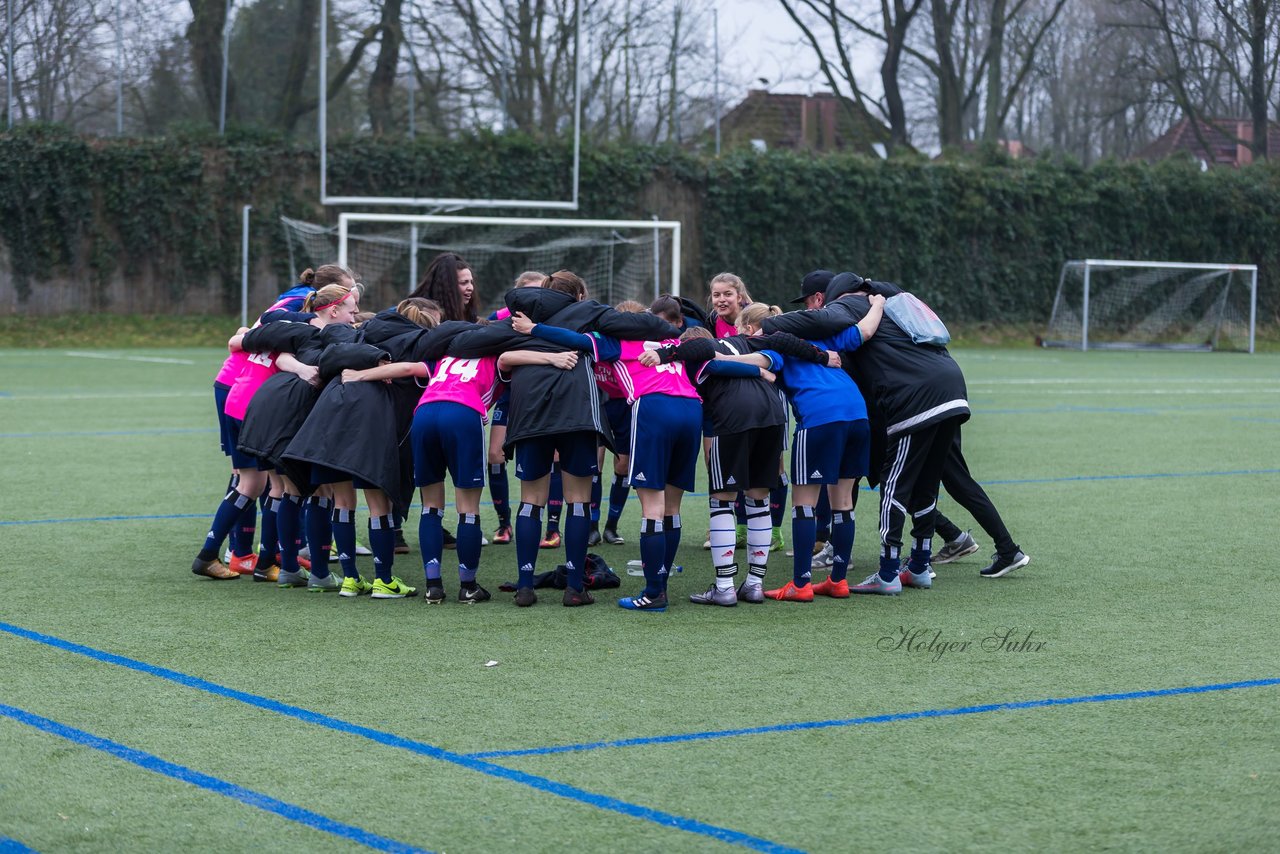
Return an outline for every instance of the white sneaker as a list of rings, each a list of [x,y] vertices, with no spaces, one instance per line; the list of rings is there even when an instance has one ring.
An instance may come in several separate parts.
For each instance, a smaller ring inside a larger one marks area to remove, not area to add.
[[[490,545],[488,538],[483,535],[482,536],[481,547]]]
[[[811,568],[816,569],[830,568],[834,562],[834,553],[833,546],[828,541],[818,553],[813,556],[811,563]]]

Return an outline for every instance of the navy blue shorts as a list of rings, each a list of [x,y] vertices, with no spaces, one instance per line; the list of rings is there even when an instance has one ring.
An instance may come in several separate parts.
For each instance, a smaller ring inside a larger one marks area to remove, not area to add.
[[[238,446],[240,432],[243,426],[243,421],[227,416],[227,437],[231,450],[230,456],[233,467],[237,469],[257,469],[261,471],[273,471],[275,467],[253,455],[247,454],[240,450]]]
[[[696,471],[701,451],[702,406],[698,399],[672,396],[664,394],[652,394],[641,397],[633,406],[629,479],[633,488],[661,489],[669,485],[688,491],[694,490]]]
[[[603,410],[614,437],[614,446],[619,454],[627,454],[631,443],[631,405],[627,403],[626,398],[610,398],[604,402]]]
[[[233,456],[234,443],[231,441],[229,424],[230,418],[225,412],[225,403],[230,390],[229,386],[221,383],[215,382],[213,386],[219,429],[220,445],[224,455]]]
[[[354,488],[361,489],[378,488],[372,484],[341,470],[320,464],[311,464],[311,483],[315,486],[352,481]]]
[[[504,390],[501,396],[497,400],[491,412],[490,423],[493,426],[507,426],[510,401],[510,395],[509,386],[504,386]]]
[[[833,422],[808,429],[800,428],[795,432],[791,450],[792,485],[836,483],[838,479],[849,479],[867,476],[869,469],[870,439],[869,425],[866,419]]]
[[[523,481],[533,481],[549,474],[557,451],[561,471],[573,476],[589,477],[599,472],[597,450],[599,446],[599,433],[593,431],[577,431],[547,436],[535,437],[519,441],[515,447],[516,477]]]
[[[455,402],[439,401],[421,405],[415,412],[411,430],[411,440],[415,485],[420,487],[442,482],[447,472],[451,474],[454,487],[461,489],[483,488],[487,449],[481,414],[470,407]]]

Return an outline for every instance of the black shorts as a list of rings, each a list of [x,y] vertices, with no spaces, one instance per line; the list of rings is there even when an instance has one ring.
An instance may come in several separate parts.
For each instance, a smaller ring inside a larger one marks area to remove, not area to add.
[[[710,492],[734,492],[747,489],[775,489],[780,483],[779,461],[784,445],[785,430],[783,424],[711,437],[707,460]]]

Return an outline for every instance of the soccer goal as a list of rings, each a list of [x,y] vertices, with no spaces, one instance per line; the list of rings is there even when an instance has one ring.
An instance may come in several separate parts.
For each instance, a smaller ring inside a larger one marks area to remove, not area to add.
[[[1143,349],[1228,350],[1254,352],[1256,309],[1257,269],[1255,265],[1202,264],[1089,259],[1063,264],[1048,329],[1040,341],[1042,346],[1081,349]]]
[[[431,260],[442,251],[460,254],[472,269],[483,308],[495,309],[520,272],[534,270],[550,273],[562,269],[573,270],[587,282],[590,297],[610,304],[631,298],[647,305],[661,292],[680,294],[681,222],[657,220],[612,220],[363,213],[342,213],[335,228],[288,220],[283,221],[294,266],[334,260],[352,269],[366,285],[365,305],[392,305],[416,287]]]

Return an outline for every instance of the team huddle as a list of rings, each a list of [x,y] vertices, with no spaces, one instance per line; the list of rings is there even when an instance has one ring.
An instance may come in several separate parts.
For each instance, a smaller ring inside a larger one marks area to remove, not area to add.
[[[711,280],[709,309],[665,294],[646,307],[630,300],[611,307],[589,299],[585,282],[571,271],[521,274],[498,311],[481,321],[472,270],[454,253],[434,259],[418,288],[397,306],[372,315],[359,312],[360,287],[350,272],[333,264],[309,271],[249,328],[237,331],[214,385],[223,451],[231,458],[232,478],[191,571],[219,581],[241,577],[346,597],[407,598],[419,593],[394,573],[395,554],[409,552],[401,528],[417,487],[422,511],[417,528],[428,604],[445,603],[444,549],[457,549],[457,601],[476,604],[492,597],[478,580],[483,545],[515,543],[514,603],[532,606],[549,574],[537,575],[539,550],[564,545],[559,582],[565,607],[593,604],[592,545],[625,543],[618,526],[632,489],[640,504],[639,557],[645,588],[617,602],[627,610],[663,611],[682,535],[681,505],[702,460],[707,469],[714,582],[690,602],[718,606],[869,594],[892,595],[933,586],[933,566],[975,552],[979,544],[936,510],[942,486],[995,541],[996,553],[981,575],[997,578],[1029,563],[962,458],[959,427],[970,418],[964,377],[945,347],[945,330],[926,306],[894,285],[817,269],[803,278],[797,312],[752,302],[740,277],[725,272]],[[879,568],[858,584],[846,578],[854,542],[857,487],[862,480],[879,487]],[[770,555],[784,547],[782,524],[790,485],[792,579],[771,590],[764,584]],[[364,491],[375,579],[365,580],[357,570],[356,490]],[[479,513],[487,480],[499,524],[490,542],[482,533]],[[602,532],[603,460],[613,454],[613,479]],[[454,533],[446,530],[446,476],[451,480],[457,513]],[[520,493],[513,515],[506,465],[513,463]]]

